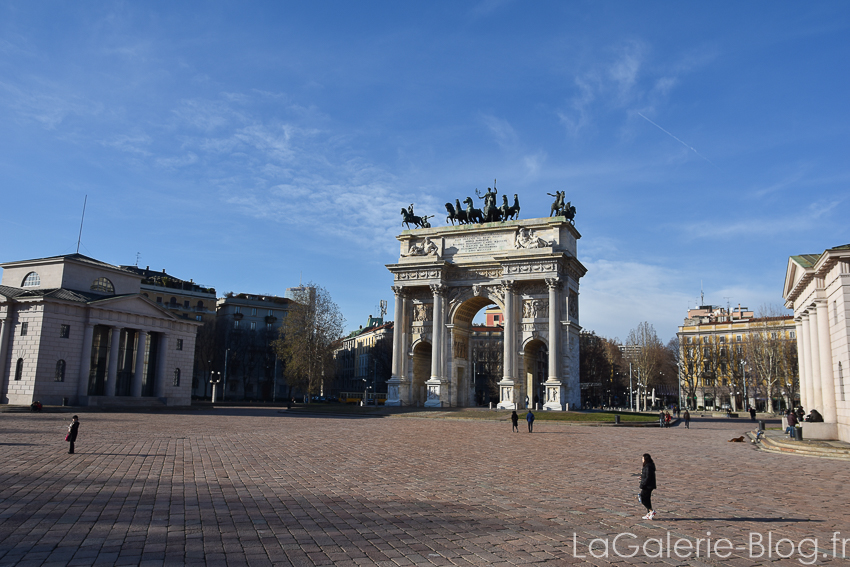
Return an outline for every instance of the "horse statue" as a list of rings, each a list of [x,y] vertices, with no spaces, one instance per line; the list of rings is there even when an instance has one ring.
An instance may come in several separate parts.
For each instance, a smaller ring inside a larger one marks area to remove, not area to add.
[[[520,211],[520,206],[517,194],[514,194],[514,204],[507,208],[507,212],[503,216],[505,220],[513,219],[517,219]],[[505,196],[505,204],[507,202]]]
[[[427,222],[427,218],[424,222],[423,218],[416,215],[411,214],[407,209],[403,208],[401,210],[401,214],[403,218],[402,224],[407,224],[407,228],[410,229],[411,222],[414,226],[414,228],[427,228],[423,224],[423,222],[428,223]]]
[[[456,219],[460,224],[460,222],[457,216],[457,213],[453,205],[449,201],[445,205],[448,215],[445,222],[451,222],[452,225],[454,225]]]
[[[471,197],[467,197],[464,201],[467,205],[466,211],[467,222],[472,223],[474,222],[481,223],[485,222],[484,217],[481,210],[473,207],[474,202]]]
[[[466,224],[470,222],[465,209],[461,207],[460,201],[456,198],[455,208],[456,214],[456,218],[459,224]]]
[[[576,207],[571,205],[571,202],[567,202],[567,203],[559,212],[559,216],[564,216],[571,224],[576,225],[574,220],[576,212]]]
[[[510,209],[510,205],[508,203],[508,199],[506,195],[503,195],[503,202],[499,209],[499,213],[502,220],[508,220],[509,213]]]
[[[422,228],[431,228],[431,224],[428,221],[429,218],[433,218],[435,215],[423,215],[422,218],[421,224]]]

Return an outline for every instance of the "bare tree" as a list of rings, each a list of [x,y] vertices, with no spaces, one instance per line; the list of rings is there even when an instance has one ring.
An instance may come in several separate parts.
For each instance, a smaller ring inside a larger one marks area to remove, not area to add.
[[[627,357],[637,371],[637,381],[642,392],[641,403],[641,410],[646,411],[646,398],[647,390],[650,386],[650,381],[654,378],[662,357],[663,346],[657,335],[653,326],[647,322],[642,322],[634,329],[630,330],[626,343],[627,347]]]
[[[774,306],[763,306],[759,311],[757,319],[751,326],[751,330],[747,337],[747,344],[748,358],[756,374],[755,393],[761,393],[767,398],[767,411],[772,414],[775,410],[773,400],[781,391],[780,385],[784,386],[789,382],[788,378],[789,370],[793,370],[793,365],[790,361],[791,347],[787,344],[791,341],[784,336],[783,323],[784,319],[782,311]],[[793,375],[791,380],[793,384]]]
[[[284,375],[289,385],[309,395],[318,393],[326,376],[330,379],[334,374],[334,365],[333,354],[339,339],[343,336],[344,317],[326,289],[312,283],[308,283],[296,292],[295,300],[281,326],[279,337],[273,344],[278,356],[285,364]]]

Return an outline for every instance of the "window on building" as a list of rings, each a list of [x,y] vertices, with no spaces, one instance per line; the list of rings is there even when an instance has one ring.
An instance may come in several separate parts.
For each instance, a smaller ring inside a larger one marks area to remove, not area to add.
[[[164,298],[160,297],[157,297],[156,299],[156,303],[162,304],[162,299]]]
[[[273,326],[272,323],[267,323],[266,326],[267,331],[271,331],[273,330]]]
[[[93,291],[105,293],[114,293],[114,287],[112,283],[109,279],[104,277],[96,278],[91,285],[90,290]]]
[[[235,321],[234,322],[234,329],[239,329],[240,327],[240,322],[241,321],[237,320]]]
[[[183,308],[185,309],[189,309],[190,305],[190,304],[189,300],[184,300],[183,304]]]
[[[177,305],[177,301],[176,297],[171,297],[169,301],[169,306],[174,307]]]
[[[36,287],[40,285],[40,279],[39,275],[35,272],[29,272],[25,277],[22,282],[22,287]]]
[[[174,372],[173,385],[174,386],[180,386],[180,377],[181,373],[180,368],[175,368]]]
[[[725,344],[725,336],[720,336],[719,339],[719,343],[721,344]]]
[[[197,303],[197,309],[200,310],[204,308],[204,304],[202,300],[201,302],[200,299]]]
[[[777,332],[772,332],[770,333],[771,339],[775,339],[774,340],[778,338],[778,336]]]
[[[252,308],[251,311],[251,316],[256,316],[257,314],[257,308]]]
[[[254,331],[255,329],[256,331],[256,322],[252,321],[250,323],[250,330]]]
[[[60,338],[65,338],[65,339],[69,338],[70,334],[70,325],[65,324],[61,324],[60,327]]]
[[[721,362],[721,372],[724,374],[726,374],[727,370],[727,366],[726,362]]]
[[[28,332],[28,322],[23,322],[22,321],[21,326],[20,336],[27,336]]]
[[[709,347],[704,347],[703,351],[703,355],[706,359],[707,358],[710,356],[710,352]]]
[[[234,309],[234,313],[238,314],[241,313],[241,306],[235,306]]]
[[[268,309],[268,315],[269,317],[274,316],[274,311],[270,309],[269,311]]]
[[[56,365],[54,381],[59,382],[64,382],[65,376],[66,363],[65,360],[59,359]]]
[[[687,340],[687,344],[692,344],[692,337],[688,337]]]
[[[740,343],[741,341],[742,343],[742,335],[738,334],[740,335],[736,335],[736,342]]]
[[[203,317],[200,315],[196,315],[195,317],[196,321],[200,321],[201,322],[203,321]]]
[[[14,380],[18,381],[22,379],[23,368],[24,362],[23,358],[19,358],[17,361],[16,366]]]
[[[795,331],[791,331],[789,332],[789,336],[791,339],[795,339],[796,337],[796,333]]]
[[[741,345],[739,345],[736,347],[736,351],[738,355],[741,355],[743,350]]]
[[[181,351],[183,350],[183,339],[177,339],[176,342],[176,350]]]

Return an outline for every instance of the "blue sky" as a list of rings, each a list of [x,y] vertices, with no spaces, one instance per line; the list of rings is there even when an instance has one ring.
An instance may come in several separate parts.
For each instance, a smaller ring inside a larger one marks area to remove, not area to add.
[[[640,321],[650,321],[666,342],[704,287],[706,304],[779,305],[787,257],[848,243],[850,4],[770,2],[489,2],[141,2],[0,2],[0,223],[4,229],[0,262],[74,252],[84,196],[89,198],[80,252],[111,263],[147,265],[226,291],[279,294],[302,279],[324,285],[343,311],[350,329],[362,324],[381,299],[392,301],[391,276],[384,266],[397,260],[401,207],[413,202],[418,212],[444,217],[444,203],[497,183],[501,192],[520,194],[523,219],[548,215],[552,192],[563,189],[577,209],[580,259],[589,271],[581,283],[581,321],[585,329],[622,340]]]

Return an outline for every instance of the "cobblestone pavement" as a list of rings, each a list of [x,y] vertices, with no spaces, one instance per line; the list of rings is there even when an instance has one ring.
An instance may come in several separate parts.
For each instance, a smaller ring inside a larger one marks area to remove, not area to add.
[[[510,423],[389,417],[373,418],[291,415],[277,411],[232,408],[178,413],[82,413],[76,455],[68,455],[64,436],[69,414],[0,414],[0,564],[5,565],[476,565],[649,563],[675,565],[715,565],[805,564],[812,561],[813,545],[804,538],[817,538],[817,564],[850,564],[850,510],[847,496],[850,474],[847,462],[762,453],[749,444],[727,442],[753,428],[748,421],[694,420],[689,430],[681,426],[668,429],[566,426],[537,420],[534,434],[510,432]],[[657,520],[647,521],[637,499],[640,456],[649,451],[658,463]],[[846,542],[846,550],[830,541],[836,530]]]

